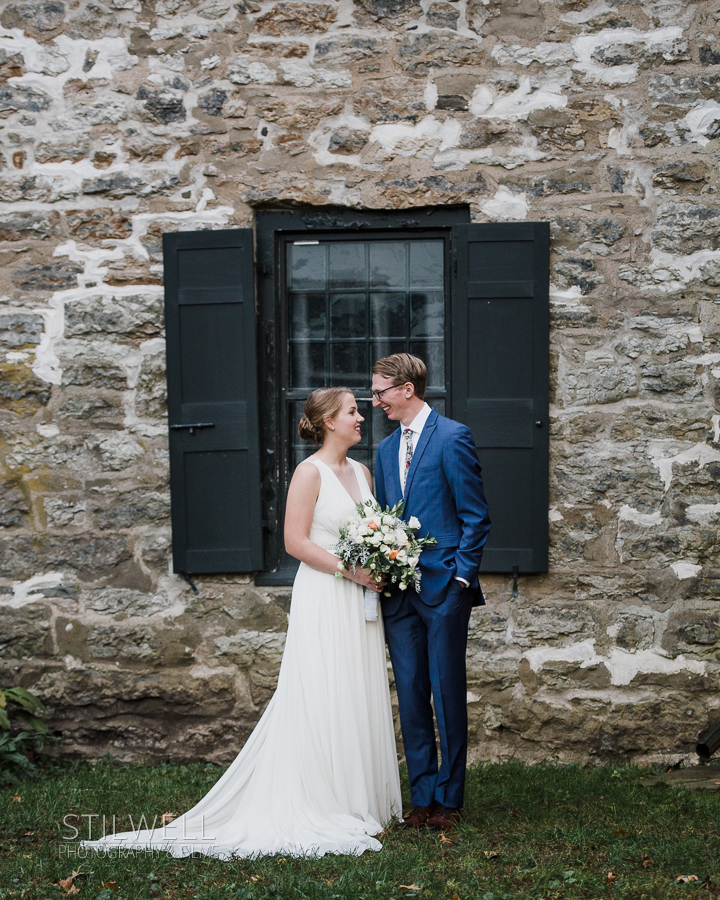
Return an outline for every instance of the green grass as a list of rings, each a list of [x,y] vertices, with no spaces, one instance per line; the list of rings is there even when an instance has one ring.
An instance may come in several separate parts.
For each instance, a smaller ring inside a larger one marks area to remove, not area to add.
[[[469,900],[505,900],[579,898],[645,898],[718,897],[720,877],[720,796],[707,791],[686,792],[663,785],[641,783],[652,772],[632,767],[584,768],[511,764],[474,766],[469,770],[464,821],[447,844],[436,833],[393,830],[383,838],[384,850],[359,857],[326,857],[320,860],[266,858],[253,861],[223,862],[202,857],[179,860],[164,856],[115,859],[89,856],[85,859],[65,855],[76,843],[64,839],[63,816],[97,813],[116,817],[117,831],[129,828],[128,815],[178,813],[192,806],[216,781],[222,769],[207,764],[130,767],[104,761],[95,766],[76,763],[59,766],[44,776],[0,792],[0,899],[49,900],[67,895],[58,885],[76,869],[85,874],[75,877],[78,900],[150,900],[262,900],[266,898],[399,900],[412,897]],[[683,884],[675,882],[678,875],[697,875],[699,881]]]

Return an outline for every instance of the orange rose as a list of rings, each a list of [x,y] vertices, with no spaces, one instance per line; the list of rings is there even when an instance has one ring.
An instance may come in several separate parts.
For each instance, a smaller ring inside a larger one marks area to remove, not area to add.
[[[379,526],[375,523],[374,522],[370,522],[367,527],[371,529],[372,530],[377,530]]]
[[[392,549],[389,554],[389,558],[390,560],[394,560],[397,556],[399,552],[400,551],[396,549]]]

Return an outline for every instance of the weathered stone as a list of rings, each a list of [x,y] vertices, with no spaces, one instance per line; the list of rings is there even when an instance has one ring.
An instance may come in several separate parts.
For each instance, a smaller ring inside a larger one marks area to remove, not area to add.
[[[622,413],[614,416],[610,433],[611,440],[628,441],[647,438],[651,436],[698,442],[710,440],[713,435],[712,417],[715,413],[711,407],[690,407],[686,409],[680,408],[676,410],[648,405],[627,407]]]
[[[63,384],[70,385],[122,391],[127,389],[127,373],[115,364],[101,360],[87,360],[63,367]]]
[[[256,19],[256,28],[263,34],[283,36],[305,33],[309,34],[322,32],[335,21],[337,15],[336,10],[333,6],[323,3],[302,3],[282,1]]]
[[[684,76],[677,76],[657,73],[649,75],[648,84],[649,99],[653,107],[658,106],[668,106],[684,108],[692,108],[698,101],[706,99],[716,99],[720,90],[720,75]]]
[[[6,660],[20,660],[29,658],[50,656],[53,652],[52,638],[50,628],[50,619],[47,608],[41,603],[33,603],[17,609],[5,606],[0,601],[0,657]]]
[[[138,442],[128,435],[119,434],[96,438],[87,442],[92,449],[98,449],[103,468],[112,471],[118,471],[127,467],[144,455],[145,450]]]
[[[40,315],[27,313],[0,314],[0,346],[15,348],[39,344],[44,330],[44,321]]]
[[[595,624],[589,612],[581,607],[565,608],[530,607],[519,611],[514,617],[512,628],[513,641],[521,647],[526,648],[547,645],[563,647],[593,637],[595,633]]]
[[[38,89],[30,87],[5,85],[0,87],[0,117],[5,117],[17,111],[38,112],[45,110],[49,107],[52,101],[50,96]]]
[[[77,571],[84,577],[102,575],[130,557],[131,553],[124,540],[76,536],[62,539],[52,536],[21,536],[0,538],[0,566],[6,576],[17,578],[29,578],[41,571],[55,571],[66,568]]]
[[[160,524],[169,518],[170,508],[170,501],[169,494],[162,494],[150,491],[134,490],[125,495],[115,493],[110,495],[109,501],[104,497],[104,507],[96,506],[93,510],[94,519],[100,529],[125,529],[138,525],[151,524]]]
[[[347,128],[341,128],[330,136],[328,151],[343,154],[356,154],[360,152],[367,143],[367,137],[361,132],[351,130]]]
[[[653,645],[655,632],[654,622],[651,617],[626,614],[619,617],[615,626],[613,626],[615,641],[617,645],[623,649],[632,652],[647,649]]]
[[[697,365],[680,362],[663,365],[646,364],[641,366],[642,377],[641,386],[641,396],[651,396],[658,393],[669,395],[676,402],[700,400],[703,395],[703,386],[698,376]]]
[[[91,179],[84,181],[81,189],[84,194],[107,194],[113,198],[120,198],[132,194],[146,191],[147,186],[141,179],[120,173]]]
[[[84,390],[77,391],[71,388],[64,393],[63,401],[58,408],[57,414],[60,419],[69,419],[84,420],[95,428],[120,428],[125,414],[122,395],[117,392],[105,392],[101,394],[94,390],[91,396]]]
[[[87,504],[84,500],[77,501],[46,497],[43,500],[43,508],[48,526],[52,528],[81,527],[85,525]]]
[[[404,70],[413,75],[424,75],[432,69],[466,65],[477,66],[482,64],[484,57],[480,43],[470,38],[429,32],[424,34],[403,36],[398,53],[398,62]]]
[[[5,528],[21,527],[25,522],[25,517],[30,511],[27,500],[20,486],[13,482],[5,482],[0,490],[0,527]]]
[[[0,224],[0,241],[16,241],[32,239],[33,237],[44,239],[51,236],[56,235],[60,232],[60,217],[58,213],[49,213],[17,212],[4,215]]]
[[[121,213],[109,208],[90,210],[68,210],[65,215],[69,232],[80,241],[94,240],[103,240],[111,238],[122,239],[129,237],[132,231],[132,224],[129,218]]]
[[[224,104],[228,98],[227,92],[214,87],[212,90],[205,94],[200,96],[197,105],[209,115],[214,116],[221,116]]]
[[[22,2],[7,6],[0,17],[0,23],[6,28],[20,28],[29,36],[42,41],[47,41],[53,38],[62,31],[66,12],[64,3],[53,0],[22,0]]]
[[[331,62],[345,65],[351,62],[370,60],[375,58],[385,50],[384,43],[374,38],[339,34],[318,41],[315,47],[315,60],[324,63]]]
[[[699,56],[701,64],[705,67],[713,65],[720,65],[720,53],[719,51],[707,46],[702,46],[698,48],[699,50]]]
[[[35,158],[38,163],[57,163],[67,161],[76,162],[81,160],[88,156],[90,152],[90,142],[87,138],[79,137],[71,143],[57,142],[43,142],[37,145],[35,151]]]
[[[9,410],[22,417],[32,416],[42,407],[48,404],[51,392],[49,384],[36,376],[28,366],[21,363],[1,362],[0,367],[0,409]]]
[[[3,48],[0,48],[0,84],[4,84],[8,79],[21,77],[25,71],[23,54],[9,52]]]
[[[595,271],[595,264],[592,259],[574,258],[567,257],[554,264],[555,271],[560,278],[560,283],[564,286],[574,285],[580,288],[582,294],[586,295],[593,291],[601,279],[597,275]]]
[[[136,95],[138,100],[144,101],[143,107],[149,118],[162,124],[169,124],[173,122],[181,122],[185,121],[187,114],[182,95],[174,94],[166,89],[149,89],[141,86]]]
[[[591,404],[612,403],[625,398],[636,396],[638,392],[638,380],[635,368],[631,365],[599,365],[593,368],[574,368],[566,374],[565,383],[568,399],[573,403],[587,403]]]
[[[83,271],[83,267],[75,263],[69,262],[51,264],[28,266],[16,269],[12,273],[12,280],[22,291],[55,291],[77,286],[77,276]]]
[[[710,207],[680,203],[671,203],[660,208],[651,237],[652,244],[659,249],[675,253],[687,254],[701,250],[720,250],[720,210],[716,207]]]
[[[459,16],[459,11],[457,7],[451,3],[443,2],[435,2],[429,7],[426,15],[427,23],[432,26],[457,30],[457,24]]]
[[[707,165],[703,163],[692,163],[681,162],[679,163],[668,163],[658,168],[653,171],[653,184],[660,187],[672,189],[693,188],[694,185],[703,185],[709,181],[710,171]]]
[[[131,616],[148,616],[165,611],[173,605],[173,600],[164,593],[150,594],[141,591],[113,588],[99,588],[90,591],[83,596],[86,607],[99,614],[124,617]]]
[[[139,295],[112,297],[101,295],[90,296],[81,300],[68,302],[65,307],[65,334],[70,337],[112,333],[132,337],[152,337],[163,333],[164,317],[162,298],[157,295]]]
[[[491,14],[496,14],[483,23],[483,33],[501,36],[507,35],[513,38],[537,39],[538,35],[544,31],[544,17],[542,4],[537,0],[493,0],[489,6]],[[479,6],[482,0],[470,0],[469,7],[469,18],[475,14],[475,6]]]
[[[662,644],[663,649],[672,657],[683,654],[720,661],[720,618],[717,613],[705,612],[698,610],[677,612],[671,615],[663,635]]]

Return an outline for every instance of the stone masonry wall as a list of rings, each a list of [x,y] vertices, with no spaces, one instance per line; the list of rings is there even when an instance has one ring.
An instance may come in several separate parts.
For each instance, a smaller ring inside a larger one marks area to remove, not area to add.
[[[552,223],[552,339],[551,570],[547,576],[520,578],[520,596],[512,601],[509,578],[486,577],[487,606],[473,614],[469,655],[472,756],[586,761],[609,756],[674,760],[691,752],[701,728],[720,715],[720,561],[718,550],[720,458],[720,214],[717,198],[720,121],[720,51],[717,3],[670,0],[128,0],[19,0],[1,4],[0,27],[0,673],[4,683],[19,682],[43,695],[65,736],[64,751],[86,756],[231,760],[257,720],[273,689],[284,641],[290,590],[254,587],[251,576],[198,579],[200,597],[171,572],[160,239],[164,231],[253,225],[257,206],[336,205],[363,209],[468,204],[474,221],[541,220]]]

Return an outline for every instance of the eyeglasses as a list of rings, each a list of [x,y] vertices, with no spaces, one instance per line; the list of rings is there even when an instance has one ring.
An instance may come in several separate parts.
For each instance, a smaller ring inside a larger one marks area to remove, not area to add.
[[[395,384],[381,390],[372,390],[371,393],[374,399],[379,400],[384,393],[394,388],[404,387],[404,384]]]

